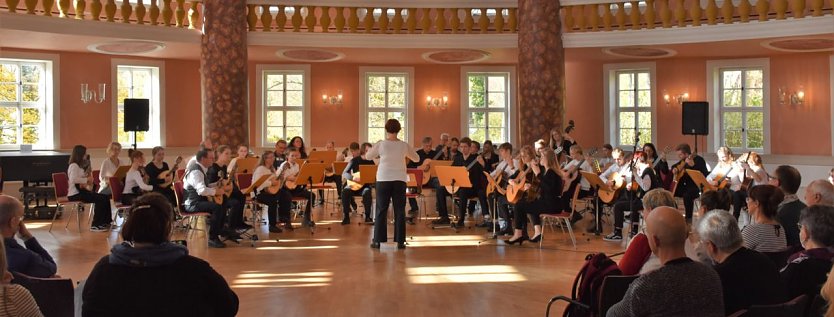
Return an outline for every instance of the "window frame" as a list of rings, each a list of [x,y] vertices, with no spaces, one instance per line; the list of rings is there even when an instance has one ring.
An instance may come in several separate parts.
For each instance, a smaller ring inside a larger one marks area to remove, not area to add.
[[[723,145],[723,125],[722,116],[723,114],[721,100],[723,78],[721,76],[721,71],[731,69],[743,69],[760,68],[763,72],[763,105],[760,111],[763,111],[763,129],[764,135],[763,150],[755,150],[761,154],[771,154],[771,140],[770,109],[771,101],[770,94],[771,90],[770,83],[770,63],[769,58],[753,59],[711,60],[707,62],[706,68],[707,74],[707,94],[711,103],[709,110],[709,128],[712,135],[707,138],[708,142],[707,144],[708,148],[713,149]],[[745,152],[750,150],[746,148],[734,148],[733,151],[738,153]]]
[[[461,66],[460,102],[461,116],[461,136],[469,136],[469,117],[472,112],[503,112],[505,115],[505,131],[506,142],[515,143],[517,139],[517,98],[516,93],[517,82],[516,69],[512,66]],[[507,79],[505,88],[506,98],[506,107],[502,110],[493,110],[487,107],[482,109],[469,107],[469,88],[468,83],[470,75],[476,75],[481,74],[487,75],[494,74],[505,74]],[[484,137],[488,138],[488,134]]]
[[[414,67],[369,67],[365,66],[359,68],[361,80],[361,111],[359,111],[359,139],[363,142],[368,141],[368,114],[371,109],[368,104],[368,77],[372,75],[405,75],[406,79],[405,103],[403,112],[405,112],[406,118],[406,124],[403,126],[404,132],[402,136],[402,140],[410,144],[415,144],[414,127]],[[386,106],[384,112],[394,112]]]
[[[165,62],[153,60],[111,59],[111,77],[110,94],[109,98],[111,103],[111,117],[112,121],[111,128],[111,138],[113,142],[120,142],[118,139],[118,121],[119,101],[117,100],[118,94],[118,71],[119,67],[151,68],[152,80],[152,98],[149,98],[150,105],[149,124],[149,132],[153,132],[155,127],[159,134],[147,133],[145,142],[140,143],[136,143],[138,148],[149,148],[166,145],[165,108]],[[125,147],[132,146],[132,143],[128,144],[121,144]],[[158,136],[158,141],[153,140]],[[149,134],[150,140],[147,137]]]
[[[59,140],[60,124],[60,98],[56,97],[60,95],[60,58],[58,54],[38,53],[26,53],[18,52],[0,51],[0,59],[9,60],[26,63],[42,63],[44,68],[44,83],[43,96],[45,104],[43,117],[44,123],[44,132],[39,135],[42,139],[41,142],[32,145],[32,149],[43,150],[51,150],[60,148]],[[0,150],[20,150],[21,143],[18,144],[0,145]],[[19,105],[19,109],[26,108]]]
[[[311,132],[311,85],[310,78],[311,68],[309,64],[258,64],[256,67],[256,112],[257,132],[256,141],[259,146],[265,148],[273,148],[275,143],[267,143],[266,104],[266,97],[265,84],[266,76],[271,73],[301,73],[303,80],[302,105],[301,109],[302,113],[302,133],[301,137],[305,140],[305,144],[312,144]],[[292,136],[288,138],[285,135],[285,140],[289,141]]]
[[[604,64],[603,68],[604,76],[604,91],[608,92],[604,102],[605,114],[604,118],[605,142],[617,147],[634,146],[633,142],[619,144],[619,114],[622,112],[640,112],[638,107],[628,108],[633,110],[621,110],[619,107],[619,88],[618,74],[625,72],[648,72],[650,83],[650,103],[649,111],[643,111],[651,113],[651,136],[649,140],[641,139],[642,144],[650,142],[656,145],[658,132],[658,106],[657,97],[656,62],[642,62],[638,63]]]

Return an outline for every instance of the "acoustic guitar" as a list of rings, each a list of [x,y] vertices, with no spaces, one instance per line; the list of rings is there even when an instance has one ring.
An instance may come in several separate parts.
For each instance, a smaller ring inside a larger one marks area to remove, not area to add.
[[[494,192],[497,192],[502,195],[506,195],[506,190],[500,186],[500,182],[503,177],[503,173],[499,173],[497,178],[493,178],[489,173],[484,171],[483,173],[486,175],[488,182],[486,189],[486,196]]]
[[[747,192],[752,185],[752,184],[754,180],[752,177],[748,177],[747,174],[747,168],[744,168],[742,184],[741,183],[740,191]],[[742,162],[746,164],[748,164],[752,151],[746,153],[742,155],[743,159],[740,158],[739,160],[740,164]]]
[[[424,171],[424,175],[426,175],[430,172],[431,166],[432,161],[435,161],[439,159],[439,157],[444,153],[441,149],[441,151],[437,151],[437,152],[434,157],[430,159],[428,158],[424,160],[422,164],[417,167]],[[423,186],[427,185],[430,180],[430,177],[423,177],[422,182]]]
[[[520,173],[514,180],[509,180],[506,190],[506,196],[508,203],[513,204],[517,203],[523,195],[524,189],[526,182],[526,175],[532,170],[528,165],[525,170]]]
[[[625,176],[621,175],[617,172],[611,174],[607,181],[609,182],[613,182],[613,186],[610,186],[610,188],[602,188],[598,191],[598,195],[601,201],[605,203],[610,203],[616,200],[619,196],[625,186]]]
[[[223,179],[219,181],[219,182],[215,196],[208,196],[208,200],[217,204],[223,204],[224,199],[229,197],[233,189],[233,183],[228,179]]]
[[[351,174],[352,175],[352,179],[346,180],[347,185],[351,190],[356,191],[357,191],[363,188],[364,184],[359,182],[361,182],[361,174],[360,172],[356,172]]]
[[[168,188],[174,181],[174,177],[168,178],[172,174],[170,173],[175,173],[181,163],[182,163],[183,159],[181,156],[177,156],[173,167],[168,170],[161,172],[157,177],[157,179],[164,180],[164,182],[160,184],[160,188]]]
[[[565,171],[568,172],[565,182],[564,181],[563,186],[562,193],[566,192],[575,181],[580,177],[580,173],[581,167],[588,159],[590,157],[597,153],[597,148],[591,148],[586,156],[576,165],[574,170],[570,171]]]

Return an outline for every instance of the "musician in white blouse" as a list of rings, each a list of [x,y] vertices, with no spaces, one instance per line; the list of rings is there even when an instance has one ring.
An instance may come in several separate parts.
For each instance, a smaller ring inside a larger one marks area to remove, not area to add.
[[[279,192],[279,208],[282,209],[281,213],[290,214],[290,208],[293,197],[306,199],[306,204],[302,222],[302,227],[311,227],[316,225],[311,219],[311,215],[312,203],[315,199],[315,195],[302,186],[298,185],[293,188],[289,188],[286,181]],[[300,152],[298,148],[290,147],[287,151],[286,161],[281,164],[276,170],[276,175],[290,182],[295,182],[300,171],[301,167],[297,162],[300,156]],[[288,229],[292,229],[290,226]]]
[[[112,221],[111,216],[110,199],[109,195],[91,192],[93,176],[81,166],[88,166],[90,162],[83,159],[87,156],[86,149],[83,145],[76,145],[73,149],[70,157],[68,170],[67,174],[68,178],[68,199],[71,201],[80,201],[93,204],[94,210],[91,231],[97,232],[108,231]]]
[[[109,187],[109,178],[113,176],[119,167],[124,164],[119,157],[122,147],[120,143],[116,142],[111,142],[106,149],[107,158],[102,163],[99,176],[100,182],[100,187],[98,193],[110,195],[111,191]]]
[[[265,177],[269,177],[254,190],[256,202],[267,205],[268,209],[268,226],[269,232],[276,233],[280,233],[284,231],[275,225],[279,223],[285,223],[285,227],[292,228],[290,221],[289,208],[281,209],[280,215],[278,206],[279,200],[278,192],[270,193],[267,189],[272,186],[278,186],[280,184],[273,166],[275,158],[273,151],[266,151],[261,156],[253,173],[252,184]]]
[[[716,152],[718,162],[715,167],[711,170],[710,174],[706,176],[706,180],[713,186],[718,186],[720,181],[722,183],[725,179],[728,183],[728,188],[733,191],[736,191],[740,189],[742,178],[742,169],[737,168],[737,164],[734,164],[734,157],[731,149],[727,147],[720,147]]]
[[[370,248],[380,248],[380,243],[387,242],[387,212],[389,203],[393,202],[395,223],[394,228],[394,240],[397,244],[398,249],[405,249],[405,223],[406,183],[408,178],[405,157],[412,161],[418,161],[419,157],[414,149],[407,143],[398,139],[397,135],[401,130],[401,123],[395,119],[390,119],[385,123],[386,138],[378,142],[366,154],[366,159],[373,159],[380,156],[379,166],[376,176],[377,180],[376,184],[377,198],[376,216],[374,220],[374,236]]]
[[[143,153],[140,151],[131,149],[129,156],[131,160],[131,166],[126,175],[125,181],[125,185],[122,192],[121,203],[127,205],[131,205],[135,199],[142,194],[153,190],[153,186],[147,184],[145,178],[146,176],[144,170],[145,161]]]

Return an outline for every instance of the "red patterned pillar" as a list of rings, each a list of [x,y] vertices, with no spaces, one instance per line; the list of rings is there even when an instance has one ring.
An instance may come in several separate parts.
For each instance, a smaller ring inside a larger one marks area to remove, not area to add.
[[[519,140],[522,145],[531,145],[535,140],[547,137],[550,129],[554,127],[561,127],[565,110],[564,100],[565,96],[565,54],[561,37],[560,0],[519,0],[518,14],[519,18],[518,38],[519,42],[518,72],[519,82]]]
[[[201,44],[202,115],[203,125],[203,138],[209,137],[215,144],[235,145],[248,143],[247,45],[246,2],[238,0],[212,0],[203,2],[204,29]]]

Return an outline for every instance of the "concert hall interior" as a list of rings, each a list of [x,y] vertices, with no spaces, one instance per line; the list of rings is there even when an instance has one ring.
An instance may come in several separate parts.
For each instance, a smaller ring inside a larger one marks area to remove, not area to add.
[[[15,279],[0,282],[16,311],[58,316],[138,315],[339,316],[532,316],[536,315],[607,316],[755,316],[768,304],[788,316],[833,316],[834,278],[828,279],[834,253],[834,0],[119,0],[0,0],[0,227],[8,260],[0,262],[0,273],[11,272]],[[408,143],[406,167],[388,162],[397,139]],[[578,272],[589,274],[576,286]]]

